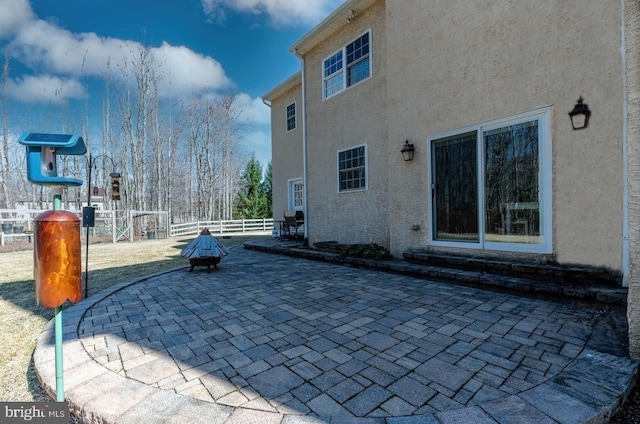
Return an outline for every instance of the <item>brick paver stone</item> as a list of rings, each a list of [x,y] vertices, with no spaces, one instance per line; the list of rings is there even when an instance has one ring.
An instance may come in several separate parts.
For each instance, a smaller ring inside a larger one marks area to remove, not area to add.
[[[247,380],[254,389],[263,396],[267,398],[274,398],[288,392],[304,383],[304,380],[299,376],[284,366],[279,366],[267,370],[259,374],[249,378]]]
[[[70,393],[83,400],[83,407],[103,410],[99,418],[114,423],[128,409],[125,419],[139,419],[157,404],[159,414],[171,415],[168,422],[201,422],[209,404],[212,422],[301,424],[327,422],[370,424],[427,424],[536,422],[580,423],[602,413],[626,391],[638,366],[624,357],[598,351],[615,352],[615,338],[607,319],[624,324],[624,312],[600,312],[581,307],[490,292],[404,276],[237,249],[233,249],[215,272],[170,272],[122,287],[100,300],[74,305],[69,314],[76,327],[65,328],[68,343],[66,367],[81,369],[86,362],[99,369],[69,377]],[[105,387],[82,397],[72,385],[87,386],[93,379]],[[109,374],[126,382],[115,386],[104,380]],[[36,350],[36,364],[46,355]],[[40,375],[47,377],[53,373],[39,369]],[[161,404],[176,398],[175,405]]]
[[[458,390],[466,383],[470,380],[473,374],[457,366],[449,364],[434,358],[429,360],[417,368],[415,372],[441,385],[454,391]]]

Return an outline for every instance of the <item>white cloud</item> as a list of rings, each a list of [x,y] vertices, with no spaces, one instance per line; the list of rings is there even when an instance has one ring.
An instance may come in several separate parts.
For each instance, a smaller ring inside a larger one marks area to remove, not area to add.
[[[242,111],[242,117],[244,122],[260,125],[269,125],[271,117],[270,114],[270,108],[263,103],[261,98],[252,99],[248,94],[241,94],[235,97],[235,103],[238,109]]]
[[[237,12],[257,14],[266,14],[273,23],[280,26],[289,26],[312,25],[316,24],[331,13],[335,9],[345,0],[306,0],[302,1],[298,0],[293,1],[289,0],[202,0],[203,9],[208,16],[214,18],[224,18],[225,9],[230,9]]]
[[[74,76],[89,75],[99,75],[105,72],[108,59],[120,64],[124,61],[127,54],[126,41],[110,38],[100,37],[93,33],[85,33],[75,34],[43,20],[34,20],[30,23],[22,27],[10,44],[10,52],[21,61],[31,67],[52,72]]]
[[[86,90],[79,81],[71,79],[65,79],[49,75],[42,75],[40,76],[25,76],[8,82],[6,89],[9,96],[20,100],[26,103],[45,103],[60,104],[69,99],[81,99],[87,96]]]
[[[3,13],[0,13],[0,39],[7,37],[14,33],[19,28],[33,19],[33,12],[28,1],[29,0],[0,0],[0,9]]]
[[[151,49],[152,54],[160,69],[160,74],[166,74],[161,92],[165,92],[169,89],[174,93],[189,93],[226,88],[233,84],[227,77],[221,64],[210,57],[206,57],[195,52],[184,46],[173,46],[165,42],[160,47]]]
[[[148,48],[135,41],[100,36],[95,33],[73,33],[50,22],[38,19],[34,16],[28,2],[24,0],[0,0],[0,37],[4,33],[14,35],[9,44],[10,54],[16,59],[41,73],[57,75],[61,78],[74,79],[89,76],[102,77],[110,72],[115,78],[128,79],[135,77],[132,66],[139,58],[140,53]],[[165,42],[159,47],[149,47],[147,51],[152,59],[151,66],[155,67],[156,75],[161,78],[161,94],[180,95],[231,87],[234,85],[227,76],[221,64],[211,57],[203,56],[184,46],[173,46]],[[23,6],[10,8],[15,18],[11,25],[11,31],[4,30],[3,21],[5,20],[4,5],[14,3]]]
[[[176,97],[215,96],[222,90],[235,88],[233,82],[228,78],[222,65],[212,57],[202,55],[184,46],[175,46],[165,42],[158,46],[147,47],[136,41],[101,36],[93,32],[75,33],[61,27],[54,22],[40,19],[34,14],[28,0],[0,0],[0,39],[8,46],[12,61],[20,62],[32,70],[31,75],[18,76],[7,81],[6,94],[24,103],[41,104],[60,104],[72,99],[87,99],[87,85],[92,78],[100,78],[109,73],[115,80],[132,82],[135,73],[132,67],[143,52],[148,54],[157,76],[161,77],[160,94]],[[307,2],[271,1],[232,1],[202,0],[209,1],[212,13],[217,7],[228,6],[237,11],[268,14],[273,20],[288,19],[319,20],[329,12],[337,0],[311,0]],[[270,109],[262,103],[262,99],[239,93],[235,99],[235,105],[241,112],[240,119],[252,129],[244,138],[246,145],[265,166],[271,156],[270,137]],[[261,129],[254,131],[256,125]]]

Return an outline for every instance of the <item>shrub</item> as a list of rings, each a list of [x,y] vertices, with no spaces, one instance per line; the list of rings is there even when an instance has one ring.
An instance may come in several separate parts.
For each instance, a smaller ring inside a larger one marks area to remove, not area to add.
[[[341,255],[344,256],[358,258],[366,258],[380,260],[389,260],[394,258],[390,253],[389,250],[381,246],[376,243],[371,243],[369,244],[356,244],[348,246],[341,250]]]

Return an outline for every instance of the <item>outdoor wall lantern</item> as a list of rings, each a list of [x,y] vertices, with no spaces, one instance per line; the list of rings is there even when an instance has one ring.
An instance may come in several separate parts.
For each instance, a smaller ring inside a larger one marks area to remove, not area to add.
[[[573,130],[577,130],[587,128],[589,119],[591,112],[589,109],[587,104],[583,103],[583,98],[580,96],[573,110],[568,113],[571,119]]]
[[[401,151],[404,161],[411,161],[414,159],[415,149],[414,145],[407,140],[406,140],[404,145]]]

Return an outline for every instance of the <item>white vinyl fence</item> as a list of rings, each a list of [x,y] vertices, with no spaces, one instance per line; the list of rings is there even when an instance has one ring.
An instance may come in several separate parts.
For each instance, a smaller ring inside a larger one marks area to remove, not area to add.
[[[170,237],[195,234],[199,234],[202,229],[207,228],[213,234],[234,234],[250,232],[264,232],[271,235],[274,223],[272,219],[261,218],[263,219],[222,220],[216,221],[200,221],[178,224],[172,224],[170,227]]]
[[[81,227],[81,237],[98,237],[109,239],[114,243],[123,240],[133,241],[145,238],[152,239],[186,235],[199,234],[202,229],[207,228],[213,234],[223,234],[260,233],[271,234],[274,226],[273,219],[254,219],[207,221],[199,221],[177,224],[169,224],[168,213],[162,211],[110,210],[102,210],[96,209],[94,227]],[[46,211],[30,209],[0,209],[0,223],[2,227],[0,234],[0,244],[3,245],[11,240],[22,239],[32,241],[34,218]],[[82,211],[70,210],[75,214],[82,220]]]

